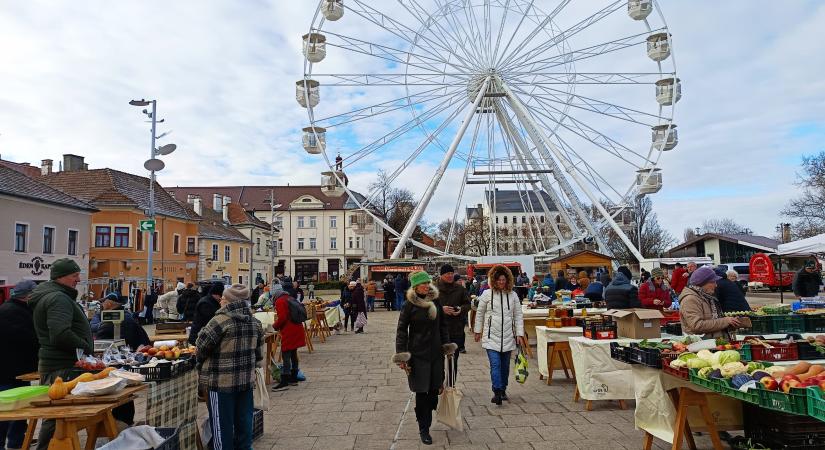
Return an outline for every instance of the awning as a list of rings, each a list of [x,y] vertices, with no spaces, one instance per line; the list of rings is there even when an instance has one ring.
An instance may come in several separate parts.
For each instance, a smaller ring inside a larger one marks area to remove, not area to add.
[[[825,253],[825,234],[821,234],[813,237],[778,245],[777,254],[781,255],[796,254],[802,254]]]

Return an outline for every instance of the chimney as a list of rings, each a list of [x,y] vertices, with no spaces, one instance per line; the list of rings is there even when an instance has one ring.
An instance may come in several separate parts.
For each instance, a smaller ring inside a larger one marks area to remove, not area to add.
[[[193,199],[193,208],[195,212],[198,216],[202,216],[202,202],[200,198],[201,197],[196,197],[194,198]]]
[[[44,159],[41,163],[41,175],[48,175],[52,173],[53,167],[53,160],[49,159]]]
[[[791,224],[789,223],[785,223],[783,224],[782,225],[782,242],[784,243],[791,242]]]
[[[76,155],[70,154],[63,154],[63,170],[69,172],[77,171],[81,171],[85,169],[84,157]]]
[[[223,215],[223,219],[224,223],[229,223],[229,210],[228,206],[231,202],[231,197],[225,196],[223,198],[223,205],[222,209]]]
[[[222,196],[219,194],[215,193],[214,195],[213,193],[213,200],[212,209],[216,211],[216,212],[220,212],[222,209]]]

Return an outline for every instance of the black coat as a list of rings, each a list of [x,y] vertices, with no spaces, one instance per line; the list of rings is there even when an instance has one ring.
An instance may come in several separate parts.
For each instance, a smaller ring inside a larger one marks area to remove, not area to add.
[[[438,389],[442,386],[444,379],[444,351],[442,346],[450,342],[448,328],[438,298],[438,290],[432,286],[430,292],[425,299],[418,298],[412,290],[408,291],[407,300],[401,310],[398,321],[396,337],[396,354],[393,359],[395,362],[406,361],[411,369],[408,378],[409,389],[413,392],[419,393],[430,392]],[[436,310],[431,319],[431,304]]]
[[[358,315],[356,314],[362,312],[367,313],[367,308],[363,286],[359,283],[352,291],[351,295],[350,306],[350,310],[351,314]]]
[[[385,300],[392,302],[395,300],[394,295],[395,297],[395,293],[394,282],[389,282],[385,281],[383,285],[384,292],[384,296]]]
[[[135,319],[132,313],[127,311],[124,315],[124,320],[120,325],[120,338],[124,339],[129,347],[134,351],[141,345],[148,345],[150,342],[148,335],[141,325]],[[96,333],[96,339],[114,339],[114,324],[110,322],[102,322]]]
[[[808,273],[803,267],[796,275],[793,281],[793,288],[794,294],[800,297],[814,297],[818,295],[822,279],[820,271],[815,271],[812,273]]]
[[[460,316],[454,316],[444,315],[444,320],[448,326],[449,334],[451,338],[460,337],[464,335],[464,326],[466,315],[471,307],[468,293],[464,287],[457,283],[446,283],[439,279],[435,282],[439,292],[438,301],[443,306],[448,306],[459,307],[461,311]]]
[[[723,278],[717,281],[717,285],[715,293],[716,298],[719,300],[723,312],[748,311],[750,307],[738,283],[734,283],[726,278]]]
[[[618,309],[641,308],[642,306],[638,296],[638,288],[632,285],[626,276],[620,272],[617,272],[614,278],[604,291],[604,299],[608,309]]]
[[[38,371],[38,360],[39,342],[34,327],[32,310],[24,301],[16,300],[9,300],[0,305],[0,345],[3,364],[0,365],[0,384],[11,384],[15,382],[15,377],[22,374]]]
[[[210,295],[206,295],[200,299],[197,303],[194,316],[191,327],[189,342],[192,343],[196,342],[200,330],[214,317],[215,313],[220,307],[220,302],[216,300]]]
[[[178,300],[177,298],[176,306],[178,313],[183,315],[183,320],[187,321],[191,321],[194,319],[196,307],[200,297],[198,291],[194,289],[184,289],[179,291]],[[257,301],[256,297],[255,301]]]

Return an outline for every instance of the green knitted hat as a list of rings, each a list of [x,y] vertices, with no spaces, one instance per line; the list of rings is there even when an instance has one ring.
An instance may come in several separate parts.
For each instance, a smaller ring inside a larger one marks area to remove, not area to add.
[[[411,274],[410,279],[411,287],[415,287],[418,285],[425,283],[431,283],[431,277],[428,273],[423,271],[418,271],[420,272],[415,272]]]
[[[77,273],[81,272],[81,268],[74,260],[67,258],[63,258],[57,260],[51,264],[50,271],[50,279],[54,280],[70,274]]]

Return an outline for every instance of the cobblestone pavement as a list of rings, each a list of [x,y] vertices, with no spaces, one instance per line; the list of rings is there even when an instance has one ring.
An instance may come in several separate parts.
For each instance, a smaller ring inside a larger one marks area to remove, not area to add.
[[[300,352],[301,367],[309,380],[284,392],[271,393],[271,409],[265,414],[265,434],[255,442],[255,450],[286,449],[387,449],[391,447],[409,396],[405,374],[389,361],[393,353],[397,312],[378,311],[371,314],[364,334],[333,335],[324,345],[315,341],[315,353]],[[508,391],[511,401],[499,407],[489,402],[492,396],[487,362],[480,346],[468,339],[467,353],[460,356],[458,385],[463,393],[462,412],[465,422],[465,431],[449,430],[441,424],[433,424],[433,446],[420,445],[412,404],[405,419],[395,448],[505,449],[640,449],[644,435],[633,427],[633,402],[629,401],[630,410],[621,411],[616,402],[594,402],[594,411],[585,412],[583,402],[572,403],[573,382],[561,379],[548,386],[540,379],[534,365],[527,383],[521,386],[511,380]],[[698,448],[713,448],[702,438],[697,438]],[[663,441],[657,441],[658,448],[670,448]]]

